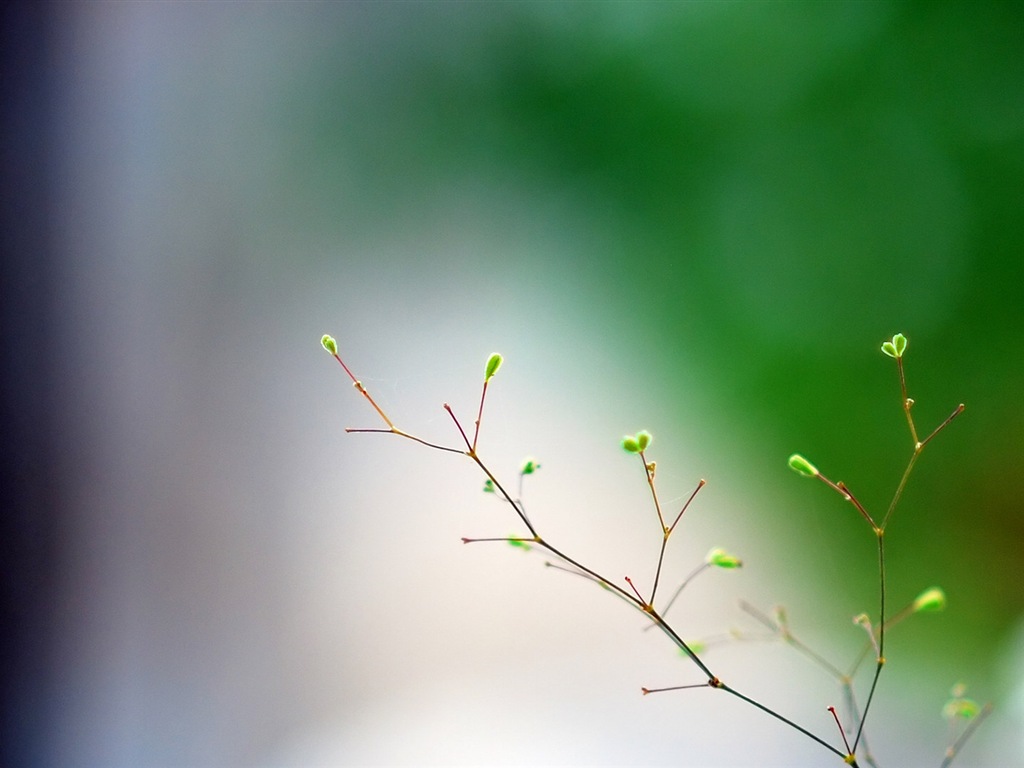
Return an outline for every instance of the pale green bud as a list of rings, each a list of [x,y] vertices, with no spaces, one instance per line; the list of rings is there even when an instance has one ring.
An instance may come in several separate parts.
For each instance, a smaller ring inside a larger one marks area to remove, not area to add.
[[[647,430],[643,430],[637,433],[636,438],[640,451],[645,451],[653,439],[651,434]]]
[[[980,712],[981,708],[976,701],[964,697],[963,694],[966,690],[966,686],[962,683],[958,683],[953,688],[951,692],[952,698],[946,702],[943,708],[943,716],[948,720],[960,719],[969,720],[977,716]]]
[[[707,554],[705,560],[708,564],[725,569],[732,569],[742,567],[742,561],[738,558],[728,553],[723,548],[713,548]]]
[[[532,457],[527,457],[522,463],[520,469],[520,475],[527,475],[532,474],[542,466]]]
[[[627,435],[622,438],[621,444],[624,450],[630,453],[639,453],[641,449],[640,448],[639,443],[636,437]]]
[[[333,355],[337,355],[337,347],[336,340],[331,336],[326,334],[321,338],[321,343],[324,349]]]
[[[492,353],[488,359],[485,370],[485,382],[489,381],[497,372],[503,363],[503,356],[498,353]]]
[[[891,341],[882,342],[881,349],[885,355],[898,359],[902,357],[907,345],[907,339],[903,334],[897,333],[892,337]]]
[[[933,587],[923,591],[914,601],[913,606],[914,612],[936,612],[944,609],[946,602],[946,596],[943,590],[938,587]]]
[[[819,470],[800,454],[794,454],[789,457],[788,463],[791,469],[802,475],[809,477],[815,477],[819,475]]]

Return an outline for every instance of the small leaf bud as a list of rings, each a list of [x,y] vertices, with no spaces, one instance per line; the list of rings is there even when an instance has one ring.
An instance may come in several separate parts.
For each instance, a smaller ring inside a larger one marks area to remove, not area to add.
[[[809,477],[815,477],[819,475],[819,470],[800,454],[794,454],[789,457],[788,463],[791,469],[802,475]]]
[[[708,564],[725,569],[732,569],[742,567],[742,561],[738,558],[729,554],[722,548],[713,548],[707,554],[705,560]]]
[[[324,349],[332,355],[337,355],[337,347],[336,340],[331,336],[326,334],[321,338],[321,343]]]
[[[946,597],[944,591],[938,587],[933,587],[923,591],[914,601],[913,606],[914,612],[936,612],[944,609],[946,602]]]
[[[630,453],[639,453],[641,449],[640,448],[639,443],[636,437],[627,435],[622,438],[621,444],[623,449]]]
[[[892,341],[893,344],[898,357],[902,357],[907,345],[907,339],[903,334],[898,333],[893,336]]]
[[[497,372],[503,363],[503,356],[498,353],[492,353],[487,361],[485,371],[485,382],[489,381]]]
[[[881,349],[883,353],[890,357],[898,359],[902,357],[907,345],[907,339],[903,334],[898,333],[892,337],[891,341],[882,342]]]
[[[510,546],[521,549],[525,551],[528,551],[532,548],[528,542],[518,539],[510,538],[508,542]]]
[[[532,474],[542,466],[532,457],[524,459],[519,470],[521,475],[527,475]]]
[[[952,698],[946,702],[943,708],[943,716],[948,720],[960,719],[969,720],[977,716],[980,712],[981,708],[976,701],[963,697],[967,687],[962,683],[955,684],[951,691]]]
[[[636,436],[637,443],[640,451],[645,451],[653,439],[651,434],[647,430],[639,431]]]
[[[493,480],[489,478],[484,481],[483,491],[486,493],[495,493],[495,488]]]

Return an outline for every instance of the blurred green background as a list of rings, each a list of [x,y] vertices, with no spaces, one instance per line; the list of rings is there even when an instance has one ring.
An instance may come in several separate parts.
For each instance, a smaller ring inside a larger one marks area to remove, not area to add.
[[[781,2],[553,3],[58,4],[51,6],[58,192],[56,315],[81,376],[56,388],[80,419],[61,444],[68,475],[52,693],[61,736],[39,753],[72,764],[207,765],[404,763],[671,764],[791,764],[800,760],[787,740],[751,755],[731,707],[701,728],[717,754],[677,720],[668,738],[625,720],[611,747],[501,753],[502,726],[472,728],[482,751],[453,754],[392,724],[361,748],[297,747],[307,720],[373,733],[365,711],[401,712],[403,680],[483,651],[495,665],[556,668],[528,684],[559,716],[561,655],[543,656],[565,606],[543,606],[546,590],[579,591],[535,567],[506,571],[508,555],[446,548],[425,577],[418,554],[465,534],[505,534],[509,518],[479,519],[478,479],[466,468],[392,444],[343,436],[341,427],[373,421],[315,345],[326,331],[402,425],[450,439],[437,404],[449,398],[469,417],[485,355],[498,348],[508,356],[489,425],[499,463],[534,451],[543,461],[536,502],[564,541],[602,520],[594,552],[632,544],[614,525],[619,493],[645,516],[642,481],[624,467],[615,442],[623,432],[650,428],[665,494],[684,498],[698,476],[709,479],[680,570],[717,544],[747,558],[751,581],[725,585],[713,600],[732,612],[699,631],[744,621],[731,606],[736,596],[790,605],[794,626],[839,644],[838,659],[860,646],[849,616],[877,612],[874,538],[852,508],[786,469],[786,457],[799,450],[880,514],[911,454],[894,365],[878,347],[897,330],[908,335],[907,376],[919,432],[927,433],[962,401],[967,411],[923,454],[888,535],[890,600],[899,607],[932,583],[946,587],[948,611],[910,622],[892,637],[891,718],[922,706],[922,716],[880,728],[879,761],[917,766],[922,742],[941,755],[944,733],[936,715],[951,684],[963,678],[977,697],[999,701],[999,714],[964,755],[963,766],[1019,764],[1021,719],[1024,407],[1024,6],[1012,3]],[[639,688],[678,673],[627,670],[625,688],[597,685],[612,712]],[[466,708],[488,709],[476,696],[506,696],[513,680],[467,683]],[[641,720],[703,704],[682,698],[637,708]],[[506,627],[493,611],[505,599],[537,622]],[[385,687],[356,673],[396,664],[399,676]],[[392,752],[403,739],[437,753]],[[475,637],[475,623],[493,624],[498,636]],[[778,682],[767,698],[800,698]],[[457,595],[480,584],[472,610]],[[578,733],[615,731],[596,719]]]

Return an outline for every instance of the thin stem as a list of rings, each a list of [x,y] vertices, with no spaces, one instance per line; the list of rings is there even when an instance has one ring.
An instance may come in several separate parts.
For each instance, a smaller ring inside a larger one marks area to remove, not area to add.
[[[384,412],[377,404],[361,382],[355,376],[337,353],[332,356],[337,360],[351,380],[356,389],[364,396],[377,412],[388,426],[393,429],[394,425]]]
[[[908,396],[902,357],[897,357],[896,360],[899,374],[901,389],[903,410],[904,410],[913,442],[916,447],[919,443],[915,426],[911,413],[911,408],[914,402]]]
[[[461,424],[455,415],[451,407],[448,403],[444,403],[443,406],[444,410],[448,413],[454,422],[466,445],[468,450],[468,454],[472,457],[475,456],[475,451],[474,447],[470,442]]]
[[[697,575],[710,567],[710,563],[704,562],[692,571],[684,580],[676,590],[663,609],[660,614],[665,615],[675,602],[683,590]],[[649,626],[644,628],[645,632],[653,627]]]
[[[697,486],[682,507],[676,518],[670,527],[669,526],[668,535],[672,532],[680,521],[684,513],[697,494],[706,484],[706,480],[702,478],[699,481]]]
[[[644,608],[645,611],[650,611],[650,604],[643,600],[643,598],[640,593],[635,586],[633,582],[629,576],[623,577],[635,594],[638,601]]]
[[[843,681],[844,694],[847,702],[847,708],[853,721],[860,722],[860,711],[856,701],[852,683],[852,679],[848,678]],[[878,768],[871,752],[866,732],[861,739],[862,756],[865,762],[873,768]]]
[[[660,579],[669,534],[669,530],[665,530],[662,537],[657,565],[649,604],[653,606]]]
[[[536,539],[532,537],[492,537],[476,538],[462,537],[461,541],[466,544],[484,542],[510,542],[533,543],[537,543]]]
[[[641,691],[644,696],[653,693],[655,693],[691,689],[711,687],[710,682],[703,682],[703,683],[657,688],[650,688],[642,687]]]
[[[642,450],[639,455],[644,467],[647,481],[651,491],[663,536],[666,533],[666,528],[655,485],[654,476],[646,459]]]
[[[401,437],[406,438],[430,448],[442,451],[454,453],[461,455],[468,455],[466,451],[458,448],[447,447],[432,443],[393,427],[389,429],[361,428],[346,428],[345,433],[369,433],[392,434]]]
[[[839,681],[842,681],[845,676],[837,667],[797,638],[786,627],[782,632],[782,637],[785,642],[810,659],[833,676]]]
[[[718,679],[690,647],[660,615],[652,608],[648,613],[655,622],[658,627],[682,650],[686,653],[689,657],[710,680],[716,680]]]
[[[704,479],[700,479],[697,486],[683,505],[676,518],[670,527],[665,527],[661,515],[660,506],[658,510],[659,519],[662,524],[663,534],[653,586],[649,603],[653,606],[656,593],[659,583],[668,539],[688,507],[702,487],[707,483]],[[647,468],[649,480],[651,482],[653,491],[653,477]],[[657,505],[657,497],[655,494],[655,501]],[[645,468],[648,467],[645,460]]]
[[[886,661],[884,653],[885,649],[885,630],[886,626],[885,613],[886,584],[885,573],[884,544],[884,533],[881,529],[877,529],[880,595],[880,608],[878,654],[876,668],[869,693],[860,722],[854,744],[855,751],[863,733],[868,714],[877,686],[881,671]]]
[[[855,497],[843,481],[835,482],[831,481],[828,477],[819,472],[816,477],[842,496],[844,500],[849,502],[854,505],[861,515],[873,528],[877,527],[872,517]]]
[[[859,501],[848,487],[843,481],[839,481],[836,485],[844,495],[858,510],[865,519],[875,528],[875,524],[873,519],[864,506]]]
[[[766,706],[751,698],[720,682],[715,686],[730,693],[740,699],[788,725],[824,747],[844,760],[849,756],[798,724]],[[850,765],[857,766],[855,759]]]
[[[960,751],[966,742],[974,733],[981,724],[983,720],[987,718],[993,709],[992,703],[986,703],[983,707],[981,711],[968,726],[955,742],[947,748],[943,762],[940,764],[940,768],[948,768]]]
[[[846,736],[846,732],[841,723],[837,714],[834,706],[830,706],[826,708],[832,715],[842,738],[848,754],[853,754]]]
[[[512,506],[520,519],[526,526],[539,545],[544,546],[550,550],[555,551],[550,546],[543,542],[522,508],[511,496],[495,476],[480,459],[474,451],[463,455],[468,455],[481,469],[491,481],[493,485],[510,506]],[[450,409],[448,409],[446,403],[446,409],[451,413]]]
[[[478,414],[475,424],[474,436],[470,450],[475,452],[478,440],[484,405],[489,380],[485,379],[483,384],[481,396],[479,405]]]
[[[961,403],[954,410],[924,441],[916,443],[914,451],[903,474],[888,508],[881,527],[884,531],[901,497],[913,468],[924,447],[941,431],[951,423],[965,409],[965,405]]]
[[[964,411],[965,407],[964,403],[960,403],[954,410],[925,440],[920,443],[921,449],[938,434],[942,430],[952,422],[958,415]]]
[[[791,631],[787,625],[783,625],[773,620],[746,601],[741,601],[739,607],[768,628],[778,637],[822,668],[839,681],[843,681],[847,677],[837,667],[796,637]]]

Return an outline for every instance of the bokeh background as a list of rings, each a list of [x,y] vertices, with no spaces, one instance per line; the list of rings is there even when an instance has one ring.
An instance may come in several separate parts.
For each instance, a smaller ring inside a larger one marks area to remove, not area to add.
[[[4,10],[4,608],[6,619],[3,764],[87,766],[629,765],[827,765],[837,761],[823,749],[739,702],[706,690],[640,697],[639,687],[701,682],[696,669],[604,592],[503,545],[461,545],[460,536],[517,533],[511,513],[486,495],[470,463],[382,435],[345,435],[344,426],[380,426],[318,341],[325,331],[400,427],[437,442],[458,444],[443,401],[471,423],[486,355],[505,353],[483,426],[482,452],[504,478],[530,453],[543,464],[523,494],[545,537],[608,574],[650,585],[659,536],[641,471],[617,446],[622,433],[651,429],[662,497],[676,508],[702,477],[708,480],[669,549],[667,584],[675,584],[715,545],[743,556],[743,571],[702,575],[670,614],[689,639],[759,628],[736,604],[785,605],[798,636],[844,667],[862,646],[852,615],[878,612],[874,537],[852,508],[784,466],[797,450],[883,511],[911,452],[894,366],[877,348],[897,330],[910,337],[906,369],[919,430],[926,433],[962,401],[968,409],[923,455],[888,534],[890,605],[901,606],[933,583],[947,589],[949,608],[894,629],[868,735],[881,765],[938,766],[947,739],[940,709],[957,680],[999,707],[958,761],[964,766],[1024,765],[1024,591],[1021,586],[1024,419],[1024,10],[1015,3],[61,3]],[[842,702],[830,678],[777,643],[733,642],[712,646],[706,660],[721,678],[838,742],[824,707]]]

